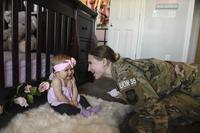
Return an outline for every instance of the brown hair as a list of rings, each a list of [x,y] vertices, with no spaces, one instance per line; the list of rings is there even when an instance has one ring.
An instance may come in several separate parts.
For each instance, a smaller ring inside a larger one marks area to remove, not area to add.
[[[63,60],[70,59],[70,57],[66,55],[62,54],[58,54],[54,56],[52,60],[52,64],[53,66],[63,62],[65,61]]]
[[[113,49],[106,45],[100,45],[102,46],[98,46],[94,48],[94,49],[89,52],[89,54],[94,56],[97,60],[103,60],[101,59],[105,58],[112,62],[116,62],[120,57],[120,55],[115,53],[113,50]]]

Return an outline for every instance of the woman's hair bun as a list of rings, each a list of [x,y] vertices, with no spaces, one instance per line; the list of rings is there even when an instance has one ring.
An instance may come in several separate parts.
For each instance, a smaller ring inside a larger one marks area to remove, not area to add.
[[[118,53],[116,53],[115,56],[116,62],[119,58],[120,60],[120,54]]]

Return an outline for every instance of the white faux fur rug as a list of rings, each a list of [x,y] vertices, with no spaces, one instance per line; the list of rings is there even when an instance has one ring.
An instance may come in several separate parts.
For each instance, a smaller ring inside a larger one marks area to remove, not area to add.
[[[118,125],[124,117],[130,110],[131,112],[131,107],[127,105],[120,104],[120,103],[104,101],[104,100],[89,96],[85,96],[91,104],[92,105],[99,105],[99,103],[102,107],[102,110],[98,113],[94,114],[88,118],[84,118],[79,114],[75,116],[61,115],[57,113],[47,104],[42,105],[37,108],[33,109],[22,114],[19,114],[15,117],[11,121],[8,126],[1,130],[2,132],[3,133],[117,133],[119,132]]]

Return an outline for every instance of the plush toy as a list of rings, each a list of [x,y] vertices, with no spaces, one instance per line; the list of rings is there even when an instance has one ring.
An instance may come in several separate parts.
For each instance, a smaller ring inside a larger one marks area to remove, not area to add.
[[[26,30],[25,21],[25,13],[24,11],[20,11],[18,14],[18,39],[19,43],[18,41],[19,52],[25,52],[26,47],[25,34]],[[4,29],[3,34],[4,46],[4,50],[12,50],[12,38],[11,34],[12,32],[11,27],[12,29],[11,18],[11,11],[5,11],[4,14],[4,19],[7,24],[8,24],[8,28],[6,29]],[[34,50],[36,46],[36,38],[34,34],[37,28],[36,22],[36,18],[35,16],[31,16],[31,34],[32,32],[31,39],[31,50]]]
[[[16,94],[14,96],[13,102],[16,104],[20,105],[22,107],[27,107],[31,104],[34,104],[34,99],[40,96],[41,96],[41,94],[48,90],[50,87],[50,82],[52,81],[48,80],[47,81],[43,81],[43,82],[38,85],[40,86],[32,86],[28,84],[24,83],[18,86],[16,92]]]
[[[9,110],[6,109],[8,109],[7,107],[13,106],[13,103],[18,105],[24,108],[25,107],[30,107],[28,106],[33,105],[38,100],[35,100],[41,96],[45,96],[45,92],[50,88],[51,81],[49,80],[45,80],[47,81],[42,81],[38,86],[34,86],[24,83],[20,84],[16,89],[16,93],[11,96],[6,96],[6,99],[1,99],[0,104],[0,115],[1,115]],[[0,125],[1,127],[1,123]]]

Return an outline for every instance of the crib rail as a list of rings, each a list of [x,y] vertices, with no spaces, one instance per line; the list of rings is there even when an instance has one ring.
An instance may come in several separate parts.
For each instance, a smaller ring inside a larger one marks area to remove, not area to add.
[[[33,6],[30,2],[27,2],[26,5],[26,22],[25,20],[26,24],[26,37],[25,35],[26,42],[27,44],[31,44],[31,36],[30,38],[31,32],[31,10]],[[26,61],[26,75],[27,73],[26,78],[26,82],[30,82],[31,78],[31,64],[30,66],[31,62],[31,47],[32,46],[28,45],[26,47],[26,59],[25,57]]]
[[[20,84],[19,77],[20,73],[19,68],[19,58],[18,35],[19,29],[18,23],[19,19],[18,12],[24,10],[26,15],[25,16],[25,40],[26,44],[25,51],[25,67],[26,65],[25,74],[26,72],[25,78],[25,82],[30,83],[34,81],[31,77],[31,72],[32,68],[31,63],[31,33],[32,35],[31,26],[31,16],[35,15],[37,19],[37,24],[36,37],[37,43],[35,51],[36,53],[36,82],[40,82],[44,79],[49,77],[50,71],[50,56],[54,54],[61,53],[68,53],[71,42],[72,18],[74,17],[75,13],[72,7],[77,5],[78,1],[74,0],[15,0],[11,0],[10,1],[12,6],[7,7],[5,3],[9,1],[9,0],[0,0],[0,21],[0,38],[0,89],[6,88],[5,83],[5,77],[4,73],[5,69],[4,59],[3,36],[3,31],[5,26],[4,19],[4,14],[5,10],[11,10],[12,14],[11,24],[12,34],[11,33],[12,39],[12,78],[13,86],[11,87],[15,87]],[[45,68],[45,75],[46,76],[42,77],[41,72],[42,71],[41,62],[42,60],[40,55],[45,54],[45,61],[46,59]],[[36,8],[36,11],[32,10]]]
[[[17,85],[19,81],[19,68],[18,53],[19,52],[18,49],[18,16],[19,6],[19,2],[15,0],[12,0],[12,23],[11,21],[12,27],[12,60],[13,76],[13,85],[16,86],[17,86]]]
[[[0,21],[0,76],[1,74],[0,79],[0,88],[3,88],[4,87],[5,79],[3,74],[4,72],[4,64],[3,49],[3,21]],[[3,1],[0,1],[0,17],[1,19],[0,20],[3,20]]]

